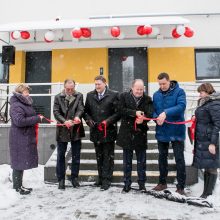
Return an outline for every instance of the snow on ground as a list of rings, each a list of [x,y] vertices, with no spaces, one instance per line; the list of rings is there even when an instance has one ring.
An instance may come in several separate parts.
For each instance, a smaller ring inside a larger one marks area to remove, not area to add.
[[[100,220],[109,219],[161,219],[166,220],[170,219],[174,220],[181,219],[187,220],[190,219],[210,219],[215,220],[219,219],[220,213],[220,181],[218,180],[214,196],[208,199],[214,203],[214,208],[202,208],[160,199],[154,198],[152,196],[132,191],[127,194],[121,194],[123,184],[111,187],[108,191],[102,191],[98,188],[91,186],[91,183],[81,183],[84,185],[78,189],[74,189],[69,185],[65,191],[57,190],[57,185],[45,184],[43,180],[43,166],[30,170],[24,172],[24,185],[28,187],[33,187],[34,191],[30,195],[22,196],[12,189],[11,176],[11,169],[9,165],[0,165],[0,220],[46,220],[51,219],[55,220],[96,219]],[[187,190],[194,196],[198,196],[201,194],[203,182],[201,181]],[[170,185],[171,190],[175,191],[175,185]],[[150,189],[152,185],[147,184],[147,188]],[[135,188],[138,185],[133,184]]]

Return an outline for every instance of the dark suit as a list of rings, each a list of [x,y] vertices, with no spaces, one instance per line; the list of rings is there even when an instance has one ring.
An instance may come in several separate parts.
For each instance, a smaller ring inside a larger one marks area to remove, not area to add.
[[[114,149],[115,145],[114,141],[116,140],[117,132],[117,126],[116,122],[119,120],[119,116],[117,112],[117,108],[119,97],[118,92],[110,90],[111,89],[106,88],[103,98],[99,100],[96,90],[89,92],[87,95],[85,106],[85,115],[84,117],[87,123],[90,127],[90,139],[94,144],[96,152],[98,171],[100,183],[107,182],[107,184],[110,184],[113,172],[114,160]],[[105,120],[107,124],[106,132],[106,136],[105,138],[104,126],[102,132],[99,128],[100,123]],[[93,124],[90,123],[92,120]]]

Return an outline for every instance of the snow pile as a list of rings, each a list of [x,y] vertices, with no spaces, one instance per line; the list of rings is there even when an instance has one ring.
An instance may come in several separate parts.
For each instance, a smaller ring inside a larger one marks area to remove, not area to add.
[[[220,181],[218,180],[214,195],[208,199],[214,203],[214,208],[202,208],[155,198],[149,195],[143,194],[133,190],[125,195],[121,193],[123,184],[118,184],[103,192],[98,188],[91,186],[91,183],[83,183],[79,189],[75,189],[68,185],[65,191],[58,190],[57,185],[45,184],[43,180],[43,166],[30,170],[24,172],[24,186],[29,187],[33,187],[34,191],[30,195],[22,196],[17,193],[12,189],[11,176],[11,169],[9,165],[0,165],[0,220],[17,219],[46,220],[51,219],[58,220],[63,219],[67,220],[82,219],[98,219],[102,220],[107,219],[172,219],[170,220],[183,219],[187,220],[190,219],[210,219],[215,220],[219,219],[220,205]],[[203,181],[187,189],[191,196],[198,196],[202,193],[203,185]],[[169,185],[170,191],[175,191],[175,185]],[[153,186],[147,183],[147,188],[151,189]],[[132,186],[137,188],[137,184],[133,183]]]

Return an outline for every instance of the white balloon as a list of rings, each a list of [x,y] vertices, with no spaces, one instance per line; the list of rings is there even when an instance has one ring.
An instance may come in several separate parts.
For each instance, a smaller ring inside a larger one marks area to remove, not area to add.
[[[16,31],[12,32],[12,38],[16,40],[20,38],[21,36],[21,35],[20,31]]]
[[[52,42],[54,40],[55,36],[54,32],[53,31],[49,31],[45,33],[45,40],[49,42]]]
[[[177,34],[182,35],[185,33],[185,27],[182,25],[178,25],[176,29]]]

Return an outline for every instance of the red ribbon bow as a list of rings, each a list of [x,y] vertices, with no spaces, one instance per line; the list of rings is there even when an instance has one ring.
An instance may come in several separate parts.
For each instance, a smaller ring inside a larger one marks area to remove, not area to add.
[[[101,122],[98,126],[99,127],[97,127],[100,132],[102,132],[104,129],[104,138],[106,138],[107,134],[107,123],[105,120]]]

